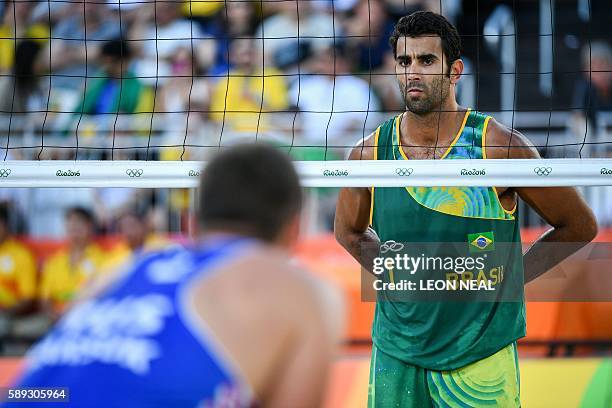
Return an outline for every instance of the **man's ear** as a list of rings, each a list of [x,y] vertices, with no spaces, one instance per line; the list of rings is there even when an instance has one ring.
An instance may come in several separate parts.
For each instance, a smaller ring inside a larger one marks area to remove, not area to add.
[[[464,64],[462,60],[461,59],[457,59],[451,64],[449,76],[450,76],[450,81],[452,84],[456,84],[460,79],[464,69]]]

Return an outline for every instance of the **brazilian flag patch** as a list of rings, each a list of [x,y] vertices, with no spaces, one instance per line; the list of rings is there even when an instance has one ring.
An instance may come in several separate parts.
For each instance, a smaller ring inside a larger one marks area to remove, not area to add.
[[[480,252],[493,251],[495,248],[494,239],[494,235],[493,230],[489,232],[485,232],[470,234],[468,234],[468,238],[469,248],[470,252]]]

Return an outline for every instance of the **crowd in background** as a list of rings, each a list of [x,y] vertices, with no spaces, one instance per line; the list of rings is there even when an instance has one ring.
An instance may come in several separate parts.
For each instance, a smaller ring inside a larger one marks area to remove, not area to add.
[[[10,225],[11,215],[9,209],[3,205],[0,209],[0,353],[21,353],[24,347],[44,333],[63,313],[69,304],[104,282],[110,276],[115,273],[134,256],[152,250],[175,245],[166,236],[155,233],[150,212],[143,207],[134,206],[124,209],[115,220],[117,232],[116,236],[101,236],[99,221],[93,212],[84,207],[70,207],[64,211],[65,239],[63,243],[27,241],[18,238],[12,233]]]
[[[30,127],[34,143],[47,146],[40,149],[14,148],[2,151],[8,159],[110,159],[108,152],[94,148],[109,145],[120,146],[123,139],[140,139],[145,146],[150,135],[162,135],[163,144],[180,145],[186,143],[215,146],[236,137],[256,134],[284,145],[306,146],[292,151],[301,159],[322,159],[320,147],[348,146],[361,136],[370,133],[380,120],[379,111],[402,111],[401,97],[393,76],[394,66],[387,40],[398,17],[408,11],[439,8],[436,1],[344,0],[340,2],[316,1],[263,2],[247,1],[205,2],[162,1],[145,2],[88,2],[0,1],[0,125],[3,146],[23,146],[29,144],[20,140]],[[0,189],[0,200],[11,204],[14,230],[37,237],[63,238],[63,212],[72,205],[88,208],[112,231],[112,219],[120,210],[146,193],[125,189],[46,189],[42,190]],[[180,147],[148,150],[113,150],[111,159],[177,159],[184,153]],[[171,207],[170,212],[180,215],[187,210],[186,192],[163,192],[150,195],[143,200],[158,208]],[[74,146],[76,134],[82,150],[46,147],[59,144]],[[325,149],[326,159],[340,158],[343,150]],[[202,159],[195,149],[187,150],[182,159]],[[457,15],[459,1],[450,1],[449,19]],[[180,231],[180,220],[171,229]]]
[[[204,159],[203,150],[178,148],[144,149],[151,134],[171,146],[192,145],[214,147],[240,137],[263,137],[281,145],[291,145],[297,159],[341,158],[345,147],[371,132],[380,120],[404,109],[388,39],[398,18],[418,9],[440,12],[440,0],[178,1],[21,1],[2,0],[0,10],[0,145],[12,147],[29,145],[19,139],[31,132],[36,149],[14,148],[0,150],[7,159]],[[0,311],[0,339],[3,335],[35,333],[55,318],[86,281],[128,258],[130,254],[161,242],[155,231],[186,233],[189,199],[187,191],[81,188],[77,189],[0,189]],[[582,79],[576,82],[572,106],[579,108],[571,120],[576,134],[583,135],[587,124],[596,122],[598,111],[612,110],[612,55],[609,42],[600,40],[582,47]],[[13,238],[13,234],[41,239],[65,240],[66,245],[35,259],[28,246]],[[442,12],[453,24],[462,22],[462,0],[445,0]],[[138,149],[110,150],[110,146],[121,146],[121,139],[142,139]],[[66,146],[73,146],[77,135],[82,149],[49,147],[53,138],[67,139]],[[326,218],[333,212],[333,194],[322,201]],[[459,88],[459,101],[469,105],[469,90]],[[100,243],[97,234],[110,234],[119,238]],[[475,55],[465,55],[466,67],[476,66]],[[7,325],[7,320],[26,316],[21,323]]]
[[[0,1],[0,92],[0,130],[15,140],[29,127],[44,146],[46,136],[80,137],[85,144],[90,135],[112,138],[112,147],[125,136],[160,134],[168,144],[214,146],[222,143],[223,133],[270,134],[293,146],[347,146],[360,136],[367,135],[382,118],[404,109],[394,75],[396,67],[387,41],[398,18],[417,10],[441,11],[453,24],[465,23],[463,0],[416,0],[198,1],[170,0],[143,2],[38,1]],[[583,107],[587,114],[612,108],[609,42],[596,40],[588,50],[591,60],[582,65],[590,74],[577,84],[572,106]],[[459,100],[465,104],[475,103],[473,85],[467,85],[476,66],[483,58],[470,50],[462,55],[466,63],[466,79],[459,83]],[[48,149],[37,154],[37,158],[64,158],[76,155],[73,149]],[[146,151],[146,158],[177,159],[177,149]],[[8,155],[17,159],[33,152],[9,148]],[[196,150],[188,150],[186,158],[201,159]],[[117,152],[113,152],[113,158],[135,158]],[[464,39],[468,44],[474,35],[466,31]],[[96,147],[111,146],[98,139]],[[96,158],[105,158],[106,151],[97,153]],[[86,148],[79,158],[88,158]]]
[[[465,48],[466,73],[458,88],[459,103],[478,108],[478,94],[474,99],[474,65],[485,84],[486,58],[469,47],[474,36],[468,27],[470,4],[458,0],[399,0],[213,1],[162,0],[158,1],[26,1],[0,0],[0,147],[6,159],[116,159],[202,160],[219,145],[246,138],[261,138],[292,147],[291,152],[298,160],[341,159],[349,146],[372,131],[382,120],[404,109],[394,73],[396,67],[387,41],[398,18],[417,10],[441,12],[461,29]],[[122,207],[138,199],[136,190],[113,189],[25,190],[0,190],[0,201],[11,203],[16,230],[40,237],[61,237],[63,211],[74,204],[91,209],[106,225]],[[568,140],[589,157],[593,146],[588,126],[597,127],[597,113],[612,109],[612,52],[607,38],[576,44],[576,49],[582,47],[581,76],[576,76],[574,98],[565,105],[579,108],[568,123],[576,137]],[[167,207],[180,216],[188,209],[185,192],[161,192],[145,199],[152,206]],[[482,15],[476,29],[479,36],[493,8],[482,4]],[[180,230],[180,220],[171,229]]]
[[[266,136],[292,146],[317,147],[351,146],[359,137],[369,134],[382,119],[405,109],[394,77],[395,63],[387,41],[398,18],[417,10],[441,11],[452,23],[466,25],[463,0],[413,0],[199,1],[170,0],[142,2],[37,1],[4,0],[0,2],[0,97],[0,130],[9,138],[5,146],[20,147],[15,142],[28,128],[41,146],[52,145],[48,137],[80,138],[81,152],[69,148],[13,149],[4,150],[8,158],[108,158],[108,150],[130,137],[161,135],[165,145],[216,147],[238,134]],[[582,69],[589,71],[576,81],[572,107],[581,108],[594,123],[596,111],[612,110],[612,59],[608,39],[592,41],[574,46],[583,48]],[[203,159],[202,150],[167,148],[142,151],[112,151],[112,159]],[[459,102],[471,106],[475,103],[473,73],[475,64],[479,75],[484,58],[470,49],[462,55],[466,65],[465,81],[459,81]],[[309,149],[296,149],[299,158],[318,158]],[[93,149],[87,150],[89,136],[96,136]],[[468,45],[474,35],[466,30],[464,40]],[[342,156],[345,150],[332,150],[332,157]],[[139,146],[151,145],[148,137]]]
[[[101,116],[101,120],[114,121],[116,114],[159,113],[166,123],[189,112],[189,130],[201,128],[204,123],[223,124],[227,131],[266,131],[286,128],[299,133],[306,144],[324,144],[325,138],[346,144],[345,134],[375,127],[377,110],[398,111],[403,108],[393,75],[394,69],[387,42],[395,21],[408,10],[435,8],[437,2],[416,0],[401,2],[382,0],[343,0],[345,1],[253,2],[248,1],[202,2],[165,1],[124,3],[79,1],[71,2],[3,1],[0,49],[0,72],[5,75],[0,86],[1,94],[11,96],[0,101],[1,110],[6,113],[38,112],[33,117],[50,134],[72,134],[78,128],[86,135],[102,128],[99,124],[93,130],[83,115]],[[215,136],[202,134],[199,144],[214,141]],[[151,124],[142,121],[128,130],[142,130]],[[291,112],[304,112],[293,121]],[[371,111],[371,123],[364,116]]]

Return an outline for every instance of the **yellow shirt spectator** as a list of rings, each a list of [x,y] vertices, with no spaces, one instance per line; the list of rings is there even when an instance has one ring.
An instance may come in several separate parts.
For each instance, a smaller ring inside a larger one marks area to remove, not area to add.
[[[99,246],[95,244],[89,244],[85,250],[82,258],[77,264],[71,264],[70,259],[70,255],[68,249],[64,249],[49,258],[45,264],[43,270],[40,292],[41,298],[52,302],[54,308],[57,312],[61,312],[71,301],[75,299],[81,289],[95,278],[101,271],[105,258],[105,254]]]
[[[112,272],[122,265],[130,261],[133,254],[133,252],[124,241],[113,248],[107,256],[103,266],[103,270]],[[140,253],[152,251],[173,245],[172,243],[163,237],[155,234],[149,234],[146,239],[142,249],[141,249]]]
[[[14,28],[7,25],[0,25],[0,72],[6,72],[11,70],[13,66],[15,55],[15,49],[16,45],[13,39],[14,35]],[[27,29],[25,33],[25,38],[32,39],[43,44],[48,41],[50,36],[49,29],[46,25],[40,24],[34,24]]]
[[[225,123],[231,125],[235,131],[255,131],[259,122],[259,131],[266,131],[270,125],[267,113],[287,109],[289,105],[288,90],[283,76],[276,76],[282,73],[274,68],[266,68],[262,77],[261,71],[245,76],[244,72],[238,71],[230,72],[229,79],[225,78],[219,81],[215,87],[211,103],[211,119],[219,122],[223,121],[225,111]],[[262,87],[263,89],[263,105],[262,102]],[[263,114],[259,114],[260,109]]]
[[[216,0],[211,1],[203,0],[196,1],[185,1],[182,6],[182,14],[186,17],[212,17],[216,13],[223,8],[225,2]]]
[[[34,257],[28,248],[14,239],[10,238],[0,244],[0,309],[5,309],[16,305],[21,301],[34,299],[36,295],[36,265]]]

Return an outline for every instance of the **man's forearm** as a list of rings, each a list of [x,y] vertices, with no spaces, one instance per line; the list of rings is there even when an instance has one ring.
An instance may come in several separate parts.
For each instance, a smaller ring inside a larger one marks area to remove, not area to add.
[[[584,240],[576,237],[575,233],[570,228],[554,228],[548,231],[539,238],[529,249],[525,254],[523,259],[524,263],[524,282],[527,283],[535,279],[550,270],[586,245],[590,240]]]
[[[342,245],[361,265],[368,272],[373,273],[372,270],[375,256],[378,256],[378,249],[380,245],[380,241],[374,229],[368,228],[364,233],[352,233],[345,235],[342,239],[338,239]]]

